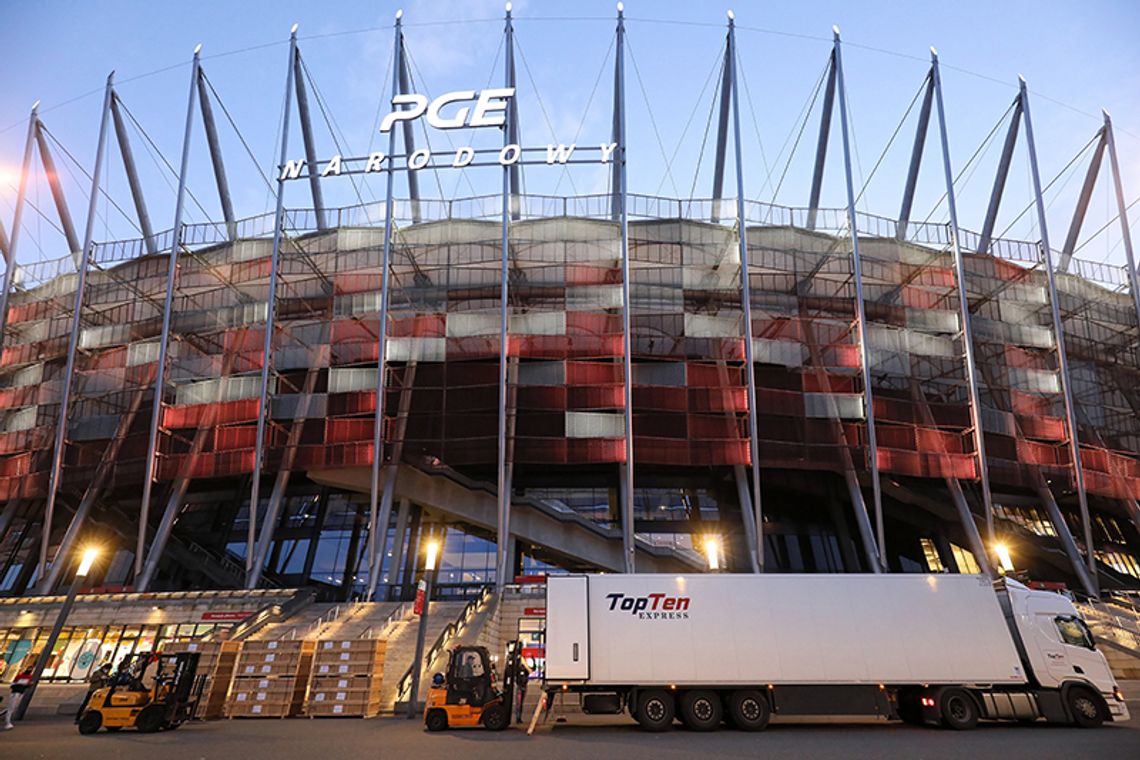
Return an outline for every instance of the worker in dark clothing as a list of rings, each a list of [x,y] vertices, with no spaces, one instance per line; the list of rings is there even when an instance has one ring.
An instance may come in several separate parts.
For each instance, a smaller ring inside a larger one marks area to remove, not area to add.
[[[77,723],[84,712],[91,698],[96,691],[109,685],[112,679],[112,668],[109,662],[92,671],[88,679],[88,690],[75,716],[75,722]]]
[[[526,695],[530,671],[522,657],[517,658],[514,676],[516,722],[522,722],[523,705]]]

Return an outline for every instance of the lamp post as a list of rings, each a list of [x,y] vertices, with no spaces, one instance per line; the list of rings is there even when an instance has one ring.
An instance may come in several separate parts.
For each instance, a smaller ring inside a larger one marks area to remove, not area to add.
[[[12,717],[16,720],[22,720],[30,704],[48,661],[73,606],[79,588],[86,580],[95,561],[98,557],[99,551],[93,547],[89,547],[83,551],[80,563],[49,637],[44,647],[36,660],[31,683],[22,697]]]
[[[417,714],[417,700],[423,659],[433,572],[434,572],[439,546],[438,542],[430,541],[426,547],[426,552],[423,575],[417,588],[414,612],[420,616],[417,634],[415,652],[412,668],[412,677],[408,700],[407,718],[412,720]]]

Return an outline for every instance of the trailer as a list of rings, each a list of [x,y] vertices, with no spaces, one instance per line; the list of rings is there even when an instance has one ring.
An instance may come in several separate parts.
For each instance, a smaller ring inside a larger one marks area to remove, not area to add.
[[[972,729],[979,720],[1046,721],[1089,727],[1128,719],[1128,710],[1106,661],[1070,600],[1058,593],[1032,590],[1012,580],[992,581],[983,575],[733,574],[665,575],[592,574],[549,577],[547,585],[546,661],[545,688],[550,699],[556,692],[578,692],[586,713],[628,713],[648,731],[668,730],[676,718],[693,730],[713,730],[723,722],[744,730],[762,730],[772,715],[870,715],[956,729]]]

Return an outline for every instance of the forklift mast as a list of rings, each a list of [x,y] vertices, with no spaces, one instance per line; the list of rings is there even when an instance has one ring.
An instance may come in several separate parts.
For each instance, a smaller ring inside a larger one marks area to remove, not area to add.
[[[508,642],[503,677],[503,699],[513,714],[514,706],[514,697],[516,686],[516,678],[518,661],[521,656],[521,642],[517,641]]]

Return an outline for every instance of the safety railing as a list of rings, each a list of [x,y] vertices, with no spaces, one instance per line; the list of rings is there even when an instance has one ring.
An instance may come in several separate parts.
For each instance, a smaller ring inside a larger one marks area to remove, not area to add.
[[[393,199],[393,217],[401,227],[411,224],[455,220],[498,222],[502,215],[502,196],[498,193],[451,199]],[[626,211],[631,220],[682,220],[736,226],[736,199],[682,199],[633,193],[627,195]],[[828,234],[850,234],[846,209],[793,207],[746,199],[744,219],[746,225],[783,226],[807,229],[811,220],[813,229]],[[529,194],[517,196],[512,200],[521,220],[569,217],[613,222],[612,194],[603,193],[572,196]],[[385,222],[386,206],[381,201],[324,209],[325,229],[380,226]],[[75,270],[76,262],[71,255],[19,265],[13,282],[18,290],[30,290]],[[1068,271],[1115,292],[1125,290],[1130,285],[1126,267],[1073,258]],[[112,266],[145,255],[148,249],[143,238],[96,242],[91,259],[96,266]],[[988,252],[999,259],[1037,267],[1043,259],[1039,242],[998,238],[991,240]],[[184,225],[180,243],[186,247],[211,246],[231,241],[230,229],[222,222],[209,221]],[[907,242],[944,248],[951,242],[948,224],[932,222],[908,222],[903,237]],[[857,211],[854,222],[860,235],[892,239],[898,234],[898,219]],[[235,221],[232,236],[238,239],[265,238],[273,236],[274,214],[263,213]],[[290,234],[301,235],[320,231],[316,209],[286,209],[281,226]],[[152,236],[154,251],[166,254],[173,246],[173,230],[165,230]],[[978,233],[961,228],[958,239],[965,252],[976,251],[981,243]],[[1054,251],[1054,261],[1060,261],[1060,254]]]
[[[358,638],[369,639],[387,638],[390,634],[393,627],[398,623],[406,619],[412,611],[413,607],[413,602],[402,602],[393,610],[389,614],[380,625],[366,627],[360,634]]]

